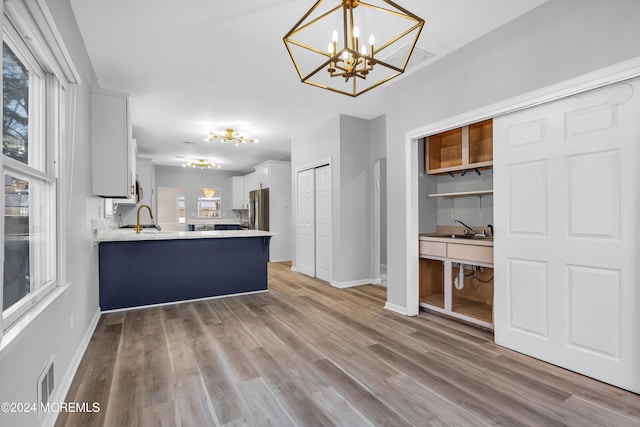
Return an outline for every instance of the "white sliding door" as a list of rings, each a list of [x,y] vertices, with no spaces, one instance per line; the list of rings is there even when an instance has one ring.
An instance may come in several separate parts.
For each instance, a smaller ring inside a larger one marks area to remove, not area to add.
[[[310,276],[315,276],[315,173],[313,169],[297,172],[297,214],[296,247],[296,257],[297,271]]]
[[[315,228],[315,266],[315,276],[320,279],[327,281],[331,281],[332,250],[332,238],[331,240],[332,228],[331,183],[331,168],[329,164],[315,169]]]
[[[495,341],[499,344],[635,392],[640,392],[640,261],[640,172],[640,82],[618,84],[494,119],[495,302],[494,307]]]

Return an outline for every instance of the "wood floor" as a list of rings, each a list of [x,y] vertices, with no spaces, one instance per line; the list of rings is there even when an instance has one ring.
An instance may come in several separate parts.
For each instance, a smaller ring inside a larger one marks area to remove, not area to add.
[[[484,425],[525,426],[640,426],[640,396],[501,348],[493,344],[491,333],[426,313],[412,319],[384,310],[386,288],[372,285],[340,290],[321,281],[291,272],[288,264],[274,263],[269,266],[269,292],[103,315],[82,361],[67,397],[67,402],[100,402],[99,413],[61,413],[55,426],[234,426],[257,425],[286,426],[480,426]]]

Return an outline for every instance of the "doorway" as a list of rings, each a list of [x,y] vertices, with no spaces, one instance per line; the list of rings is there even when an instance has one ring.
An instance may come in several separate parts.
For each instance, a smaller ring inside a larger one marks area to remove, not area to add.
[[[160,186],[157,188],[158,208],[158,224],[162,230],[171,231],[185,231],[186,227],[185,223],[186,219],[184,192],[184,187],[176,187]]]
[[[374,234],[373,251],[373,270],[374,278],[378,280],[380,284],[386,286],[387,282],[387,213],[386,209],[387,203],[386,166],[386,158],[382,158],[374,161],[373,172],[373,187],[374,191],[373,200],[373,224]]]

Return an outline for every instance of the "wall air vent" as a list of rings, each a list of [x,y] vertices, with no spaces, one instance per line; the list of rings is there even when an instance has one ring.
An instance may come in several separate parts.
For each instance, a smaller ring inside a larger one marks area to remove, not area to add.
[[[53,357],[48,363],[38,378],[37,382],[38,408],[39,417],[41,417],[43,408],[47,409],[46,408],[49,402],[49,400],[53,392],[55,383],[54,380],[54,362]]]

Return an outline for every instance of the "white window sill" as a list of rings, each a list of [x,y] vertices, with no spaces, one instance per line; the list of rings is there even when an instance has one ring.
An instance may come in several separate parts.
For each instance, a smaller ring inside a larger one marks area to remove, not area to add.
[[[69,283],[64,285],[58,286],[41,299],[37,304],[26,313],[9,328],[5,330],[0,342],[0,360],[5,356],[26,333],[57,299],[61,297],[71,285]]]

